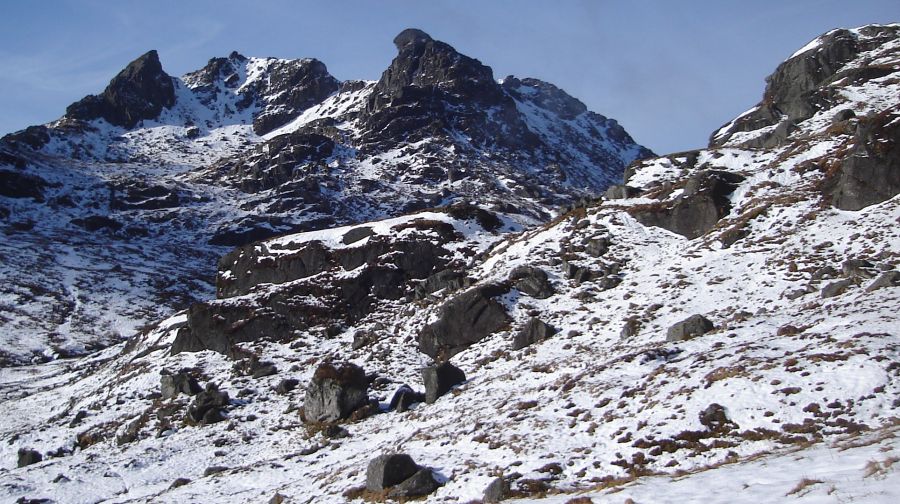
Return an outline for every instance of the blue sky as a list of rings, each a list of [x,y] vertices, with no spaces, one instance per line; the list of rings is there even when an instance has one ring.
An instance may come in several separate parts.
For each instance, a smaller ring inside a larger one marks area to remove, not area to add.
[[[323,61],[338,79],[377,79],[395,54],[391,39],[404,28],[417,27],[492,67],[497,79],[509,74],[551,81],[586,103],[590,109],[618,120],[640,142],[661,154],[705,146],[710,132],[759,101],[766,77],[786,57],[817,35],[833,28],[900,21],[900,3],[895,0],[823,0],[613,1],[561,0],[349,1],[295,1],[169,0],[6,2],[0,24],[0,135],[60,117],[68,104],[88,94],[98,93],[126,63],[150,49],[158,49],[164,69],[175,77],[203,66],[208,59],[236,50],[247,56],[314,57]]]

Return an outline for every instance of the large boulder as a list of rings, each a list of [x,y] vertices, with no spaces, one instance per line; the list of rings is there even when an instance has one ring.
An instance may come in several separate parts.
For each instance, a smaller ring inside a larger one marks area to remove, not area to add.
[[[520,330],[514,338],[512,345],[512,350],[519,350],[538,342],[542,341],[555,334],[558,330],[537,318],[532,317]]]
[[[44,197],[43,192],[48,183],[40,177],[11,170],[0,170],[0,196],[5,196],[11,198],[30,198],[37,202],[44,202]]]
[[[518,290],[525,294],[538,299],[544,299],[554,295],[554,289],[548,278],[548,274],[543,269],[532,266],[523,265],[513,268],[508,277],[509,282]]]
[[[418,472],[419,467],[408,454],[385,454],[377,457],[371,460],[367,468],[366,475],[366,489],[375,492],[379,492],[403,482]]]
[[[464,272],[451,269],[445,269],[431,275],[415,286],[414,293],[414,299],[419,300],[425,299],[429,295],[442,290],[453,291],[465,288],[471,285],[471,280]]]
[[[491,334],[507,326],[511,320],[505,309],[495,298],[508,292],[508,287],[494,284],[475,287],[448,300],[442,307],[437,321],[423,328],[418,337],[419,350],[437,360],[445,360]]]
[[[695,314],[682,321],[675,324],[668,329],[667,334],[667,341],[671,342],[687,340],[708,333],[714,329],[714,324],[704,316],[699,314]]]
[[[467,380],[465,374],[462,370],[448,362],[444,362],[436,366],[429,366],[422,369],[422,376],[426,391],[424,400],[428,403],[434,403],[441,396],[447,393],[455,386]]]
[[[711,170],[698,173],[689,178],[682,193],[671,202],[663,204],[639,205],[627,209],[638,221],[647,226],[654,226],[663,228],[691,239],[701,236],[714,227],[719,220],[730,212],[731,204],[728,197],[745,177],[729,172]]]
[[[42,461],[43,457],[40,452],[32,449],[19,449],[17,454],[18,458],[17,463],[17,467],[21,468],[30,465],[35,464]]]
[[[366,474],[366,490],[373,492],[382,492],[387,490],[387,497],[395,499],[415,498],[430,494],[440,486],[439,482],[435,479],[433,471],[426,467],[418,466],[408,454],[388,454],[379,456],[369,462]]]
[[[368,403],[368,382],[363,368],[351,363],[344,363],[336,366],[330,363],[323,363],[318,366],[306,391],[304,406],[304,418],[306,422],[315,423],[327,423],[349,418],[353,412],[364,406]]]
[[[900,271],[894,270],[883,272],[865,288],[865,292],[872,292],[876,290],[888,287],[895,287],[900,286]]]

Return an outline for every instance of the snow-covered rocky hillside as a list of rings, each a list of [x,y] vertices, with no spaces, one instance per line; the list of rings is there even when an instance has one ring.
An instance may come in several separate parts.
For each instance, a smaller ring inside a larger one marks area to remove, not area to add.
[[[490,68],[417,30],[406,30],[397,37],[398,55],[378,82],[338,82],[320,61],[245,57],[235,52],[226,58],[214,58],[202,69],[174,79],[165,73],[154,50],[130,63],[103,91],[72,104],[60,120],[5,136],[0,143],[0,225],[6,238],[0,246],[0,365],[79,355],[116,342],[198,300],[212,295],[215,260],[231,248],[275,235],[384,218],[467,199],[513,216],[518,223],[545,221],[559,207],[596,194],[620,180],[626,164],[652,153],[635,143],[615,121],[587,110],[581,102],[550,84],[532,79],[494,79]]]
[[[510,206],[460,202],[382,219],[276,237],[235,248],[220,259],[212,296],[119,344],[80,358],[0,370],[0,393],[6,414],[0,425],[0,494],[8,500],[45,499],[62,502],[380,502],[422,498],[429,502],[894,502],[898,497],[900,382],[900,150],[900,24],[828,32],[778,66],[759,105],[714,133],[708,148],[637,161],[625,170],[624,182],[544,223],[527,197]],[[403,117],[375,119],[386,102],[417,99],[420,88],[391,95],[386,84],[423,78],[389,70],[360,107],[359,130],[339,130],[335,136],[386,127]],[[260,151],[201,169],[196,176],[236,184],[257,165],[277,166]],[[398,36],[399,58],[441,51],[416,32]],[[505,79],[499,89],[521,111],[529,81]],[[474,78],[461,88],[436,86],[430,90],[457,97],[487,80]],[[531,100],[532,106],[561,111],[557,101]],[[488,117],[453,116],[453,127]],[[451,74],[469,59],[442,67]],[[586,180],[576,169],[565,180]],[[490,121],[476,129],[490,136]]]

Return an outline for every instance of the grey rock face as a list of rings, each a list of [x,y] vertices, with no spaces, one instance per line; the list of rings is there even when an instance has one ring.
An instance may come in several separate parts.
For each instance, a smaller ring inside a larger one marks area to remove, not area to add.
[[[682,194],[671,204],[659,206],[634,206],[629,211],[638,221],[647,226],[654,226],[663,228],[691,239],[699,237],[711,229],[719,220],[730,212],[731,206],[728,197],[743,179],[740,175],[722,171],[703,171],[690,178]]]
[[[537,267],[523,265],[515,267],[510,273],[508,279],[516,289],[532,297],[539,299],[544,299],[552,296],[555,292],[546,272],[542,269]]]
[[[43,461],[43,457],[38,451],[31,449],[19,449],[17,455],[18,456],[17,463],[17,467],[21,468],[30,465]]]
[[[448,362],[445,362],[439,365],[426,367],[422,369],[422,376],[426,391],[425,394],[425,402],[430,403],[434,403],[441,396],[447,393],[455,386],[467,380],[465,374],[462,370]]]
[[[193,377],[185,373],[177,373],[173,374],[165,374],[160,377],[160,388],[162,399],[170,399],[175,397],[180,393],[187,395],[195,395],[203,390]]]
[[[471,283],[471,281],[464,272],[450,269],[446,269],[433,274],[428,277],[417,285],[414,290],[414,299],[419,300],[424,299],[430,294],[443,290],[453,291],[468,287]]]
[[[866,292],[871,292],[883,288],[900,286],[900,271],[892,270],[883,273],[880,275],[865,288]]]
[[[445,360],[503,327],[509,323],[509,316],[503,306],[494,299],[507,292],[508,288],[497,285],[487,285],[477,287],[464,292],[449,300],[441,307],[439,319],[434,323],[423,328],[418,337],[419,349],[430,357]]]
[[[326,423],[348,418],[357,409],[368,404],[368,381],[362,368],[351,363],[346,363],[336,366],[329,363],[323,363],[317,368],[311,381],[307,388],[304,404],[304,417],[306,422],[318,423],[322,422]]]
[[[102,94],[89,96],[69,106],[66,111],[66,116],[75,119],[88,120],[103,118],[111,124],[132,129],[140,120],[157,118],[164,108],[168,108],[175,104],[174,84],[171,77],[163,71],[156,50],[151,50],[132,62],[128,66],[112,79]]]
[[[402,482],[390,489],[388,493],[388,497],[393,498],[413,498],[427,495],[435,491],[440,485],[435,479],[433,471],[428,468],[420,468],[416,473]]]
[[[37,202],[44,202],[43,192],[47,184],[45,180],[38,176],[18,172],[11,170],[0,170],[0,196],[15,198],[30,198]]]
[[[511,346],[513,350],[519,350],[533,344],[544,340],[555,334],[558,330],[542,321],[537,318],[532,317],[521,329],[516,335]]]
[[[707,333],[714,329],[713,323],[703,316],[699,314],[695,314],[682,321],[675,324],[668,329],[667,334],[667,341],[671,342],[688,340]]]
[[[403,482],[417,473],[419,468],[410,456],[405,454],[385,454],[377,457],[370,461],[366,473],[366,489],[375,492],[379,492]]]
[[[858,210],[891,198],[900,193],[900,142],[895,141],[900,135],[900,124],[893,120],[891,114],[886,114],[882,117],[873,117],[860,122],[853,143],[854,147],[841,161],[839,175],[832,181],[831,196],[833,206],[843,210]]]
[[[483,502],[488,503],[497,503],[508,498],[510,493],[509,483],[504,478],[498,477],[493,479],[486,488],[483,495]]]
[[[821,291],[821,297],[826,298],[835,297],[843,293],[857,282],[853,279],[849,278],[847,279],[840,280],[827,284]]]

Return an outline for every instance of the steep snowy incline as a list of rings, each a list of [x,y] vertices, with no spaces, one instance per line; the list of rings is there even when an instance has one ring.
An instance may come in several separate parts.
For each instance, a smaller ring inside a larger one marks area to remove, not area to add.
[[[0,226],[10,239],[0,247],[5,260],[0,267],[0,302],[7,313],[0,318],[0,365],[80,354],[129,336],[135,330],[211,294],[214,259],[233,247],[277,235],[385,218],[468,200],[529,223],[548,219],[558,207],[598,193],[620,179],[627,163],[650,152],[635,143],[615,122],[585,110],[583,105],[551,85],[525,79],[519,90],[494,82],[491,69],[422,33],[411,45],[398,44],[398,56],[380,82],[336,81],[316,59],[247,58],[237,53],[210,60],[204,68],[175,79],[164,72],[155,50],[142,55],[111,80],[105,91],[72,104],[62,119],[6,136],[0,143],[0,175],[6,188],[0,196]],[[559,102],[579,104],[575,116],[560,109]],[[409,75],[409,81],[390,79],[393,74]]]
[[[147,502],[221,501],[368,502],[418,496],[429,502],[467,502],[497,498],[523,502],[617,502],[670,496],[678,501],[731,502],[743,499],[820,501],[835,497],[889,503],[896,499],[900,374],[900,193],[891,183],[899,170],[896,129],[900,123],[900,86],[893,26],[870,26],[850,33],[882,33],[855,58],[859,65],[887,63],[891,73],[869,72],[832,90],[855,98],[823,104],[805,130],[767,148],[731,144],[636,162],[604,200],[576,207],[546,223],[522,227],[516,215],[462,203],[384,220],[275,238],[237,248],[219,261],[216,295],[116,346],[82,359],[0,370],[0,396],[8,413],[0,425],[0,493],[5,499],[48,498],[67,502],[120,501]],[[403,477],[377,485],[377,455],[407,453],[418,465]],[[403,46],[425,40],[419,33],[407,33]],[[841,115],[848,103],[858,114]]]

